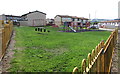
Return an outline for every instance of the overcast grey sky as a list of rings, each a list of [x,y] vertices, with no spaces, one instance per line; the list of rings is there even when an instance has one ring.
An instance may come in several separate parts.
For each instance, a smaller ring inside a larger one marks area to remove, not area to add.
[[[0,3],[1,3],[0,6],[0,16],[1,14],[16,15],[22,15],[29,12],[37,10],[43,12],[47,14],[47,18],[54,18],[56,14],[57,15],[69,15],[83,17],[89,18],[89,12],[90,14],[92,19],[95,18],[95,11],[96,13],[96,18],[111,19],[119,18],[118,17],[118,1],[120,0],[1,0]]]

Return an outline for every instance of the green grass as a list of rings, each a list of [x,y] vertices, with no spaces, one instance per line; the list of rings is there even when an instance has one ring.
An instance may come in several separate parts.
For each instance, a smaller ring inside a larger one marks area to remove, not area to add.
[[[15,49],[14,59],[12,59],[11,63],[12,67],[8,70],[14,72],[12,71],[18,72],[16,71],[33,72],[68,72],[72,72],[73,68],[77,66],[79,68],[81,67],[81,63],[82,59],[87,58],[88,53],[91,53],[92,49],[94,49],[97,44],[102,40],[106,40],[110,34],[111,33],[107,31],[93,32],[82,32],[76,33],[58,32],[58,28],[46,27],[49,31],[50,29],[50,33],[46,33],[38,34],[39,33],[34,31],[34,27],[15,27],[16,34],[15,41],[16,39],[16,43],[15,45],[17,49]]]

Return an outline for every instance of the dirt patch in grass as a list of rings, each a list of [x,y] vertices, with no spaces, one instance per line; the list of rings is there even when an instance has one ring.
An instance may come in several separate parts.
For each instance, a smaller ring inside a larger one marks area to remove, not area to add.
[[[46,51],[54,54],[57,55],[61,54],[68,51],[67,48],[60,48],[56,49],[43,49]]]

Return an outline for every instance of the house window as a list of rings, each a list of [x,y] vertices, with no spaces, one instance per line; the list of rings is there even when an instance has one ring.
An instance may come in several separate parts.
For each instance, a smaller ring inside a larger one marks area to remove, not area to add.
[[[73,22],[75,20],[73,17]]]
[[[77,20],[79,21],[79,17]]]

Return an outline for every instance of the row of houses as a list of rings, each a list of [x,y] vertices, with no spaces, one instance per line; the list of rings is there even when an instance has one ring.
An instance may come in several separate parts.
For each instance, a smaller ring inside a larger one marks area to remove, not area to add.
[[[38,11],[35,11],[31,12],[24,14],[21,16],[5,15],[3,14],[4,15],[0,15],[0,20],[7,20],[5,21],[9,20],[12,20],[13,22],[17,22],[21,25],[29,26],[33,26],[46,25],[46,13],[45,13]]]
[[[4,15],[0,15],[0,20],[12,20],[14,22],[18,22],[21,24],[19,25],[32,26],[39,26],[48,24],[52,24],[59,25],[57,26],[63,25],[64,22],[72,23],[77,24],[84,23],[88,21],[89,19],[81,17],[74,16],[62,15],[57,15],[53,18],[55,19],[46,19],[46,13],[45,13],[38,11],[34,11],[32,12],[31,12],[24,14],[21,16],[6,15],[2,14]]]
[[[13,20],[11,21],[16,22],[20,24],[20,25],[29,26],[39,26],[49,24],[54,24],[60,26],[65,24],[66,23],[70,25],[86,25],[86,23],[90,21],[89,20],[88,18],[73,16],[65,15],[57,15],[53,18],[55,19],[46,19],[46,13],[41,12],[36,10],[36,11],[31,12],[24,14],[20,16],[6,15],[2,14],[4,15],[0,15],[0,20],[7,20],[5,21],[9,20]],[[98,23],[99,27],[103,27],[103,26],[107,28],[115,28],[116,26],[120,26],[120,20],[113,20],[111,21],[103,21]]]

